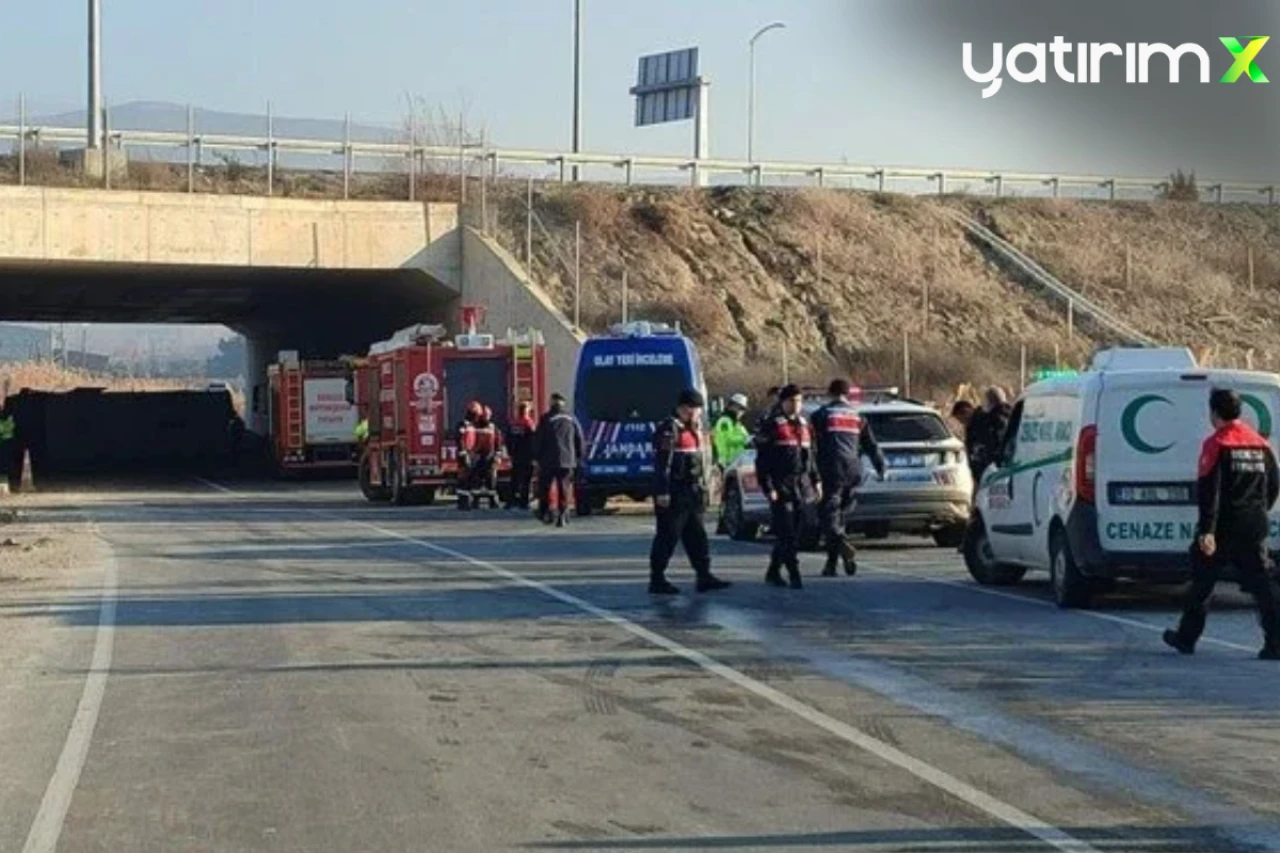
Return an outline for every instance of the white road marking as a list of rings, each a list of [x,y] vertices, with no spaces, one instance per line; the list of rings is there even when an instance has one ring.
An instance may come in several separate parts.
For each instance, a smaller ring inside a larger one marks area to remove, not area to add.
[[[99,619],[90,666],[78,705],[62,750],[22,849],[22,853],[54,853],[62,828],[87,757],[103,698],[113,655],[114,629],[118,587],[118,569],[115,558],[108,546],[104,560],[104,573]]]
[[[1060,610],[1055,602],[1001,590],[984,587],[976,584],[948,578],[938,578],[872,564],[865,564],[860,561],[859,567],[872,572],[907,578],[923,582],[948,586],[973,592],[1019,602],[1029,605]],[[1165,627],[1140,620],[1089,610],[1076,609],[1064,612],[1074,615],[1112,623],[1156,633],[1163,633]],[[1204,635],[1199,642],[1239,651],[1254,652],[1255,648]]]
[[[534,590],[608,623],[684,659],[734,684],[947,793],[964,803],[1065,853],[1099,853],[1095,848],[1058,828],[874,737],[700,652],[586,600],[488,561],[478,559],[453,549],[366,522],[342,520],[485,569],[507,580]],[[333,514],[315,511],[332,519]]]

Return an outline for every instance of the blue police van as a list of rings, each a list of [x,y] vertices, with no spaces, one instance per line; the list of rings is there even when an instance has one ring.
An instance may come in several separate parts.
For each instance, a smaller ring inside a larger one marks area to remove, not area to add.
[[[640,501],[651,496],[654,467],[652,440],[657,424],[672,413],[678,394],[685,388],[697,388],[705,397],[706,391],[701,363],[694,343],[673,326],[641,321],[613,326],[607,335],[589,338],[581,348],[577,365],[574,398],[575,414],[584,431],[586,454],[579,485],[579,506],[583,511],[600,510],[610,497],[624,495]]]

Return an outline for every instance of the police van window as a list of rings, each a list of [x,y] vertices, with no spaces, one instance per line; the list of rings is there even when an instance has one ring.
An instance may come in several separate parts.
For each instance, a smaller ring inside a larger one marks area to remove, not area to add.
[[[946,440],[952,435],[940,417],[930,413],[868,413],[866,418],[876,442],[893,443],[924,442]]]
[[[679,393],[688,383],[687,372],[679,366],[640,366],[597,368],[587,371],[583,387],[587,416],[594,421],[630,421],[651,422],[661,420],[672,412]]]

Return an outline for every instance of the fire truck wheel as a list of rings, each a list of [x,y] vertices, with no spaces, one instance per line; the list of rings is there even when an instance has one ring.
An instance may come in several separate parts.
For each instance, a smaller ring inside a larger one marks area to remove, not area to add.
[[[397,457],[393,453],[388,459],[387,477],[389,481],[390,499],[394,506],[404,506],[409,503],[411,491],[404,485],[402,472]]]
[[[372,502],[387,502],[391,497],[389,489],[384,486],[376,486],[371,483],[370,461],[367,456],[359,465],[359,483],[361,491],[365,498]]]

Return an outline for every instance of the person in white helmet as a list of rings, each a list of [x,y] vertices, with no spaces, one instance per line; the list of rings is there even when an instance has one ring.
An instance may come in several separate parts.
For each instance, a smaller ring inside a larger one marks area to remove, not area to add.
[[[713,427],[712,442],[715,463],[722,469],[731,463],[747,446],[750,440],[751,433],[742,421],[750,403],[746,395],[738,393],[731,396],[725,409]]]

